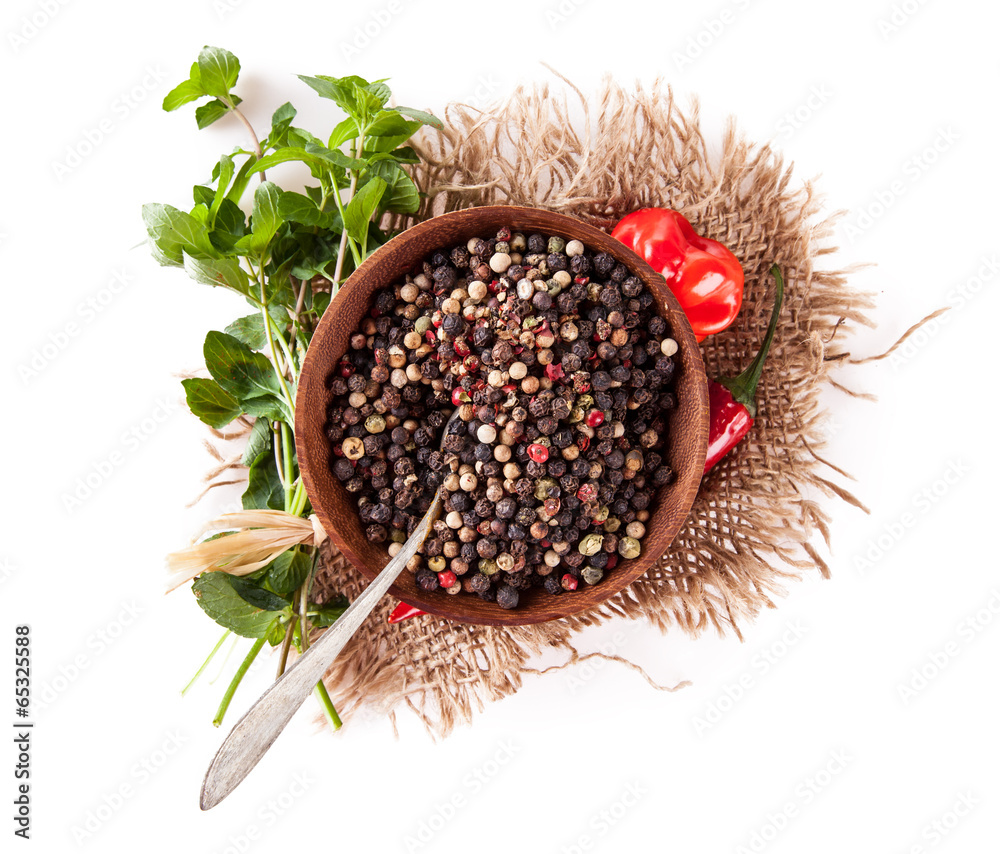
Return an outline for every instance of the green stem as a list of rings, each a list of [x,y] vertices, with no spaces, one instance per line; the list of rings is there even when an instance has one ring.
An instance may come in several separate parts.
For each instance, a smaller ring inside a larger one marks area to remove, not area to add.
[[[280,330],[275,330],[276,334],[275,339],[280,345],[288,366],[291,376],[294,381],[298,374],[295,358],[293,353]]]
[[[346,248],[349,242],[356,265],[361,263],[358,252],[353,240],[349,241],[344,214],[344,206],[338,190],[334,195],[344,226],[335,269],[333,286],[334,292],[339,288]],[[358,173],[352,169],[350,186],[348,191],[347,204],[352,200],[357,186]],[[357,151],[363,151],[364,137],[364,132],[360,132],[356,144],[352,143],[350,156],[355,157]]]
[[[308,502],[308,497],[301,477],[295,484],[295,489],[292,500],[291,508],[288,512],[299,517],[303,513]]]
[[[261,159],[263,155],[258,136],[247,118],[230,99],[226,98],[225,102],[228,107],[233,113],[242,123],[250,135],[257,160]],[[266,175],[262,169],[259,176],[262,183],[266,180]]]
[[[185,687],[181,692],[182,696],[186,695],[187,691],[192,687],[207,667],[222,646],[226,639],[231,634],[231,630],[226,630],[204,662]]]
[[[290,621],[284,638],[282,644],[276,678],[279,678],[284,673],[291,644],[298,618],[295,614]]]
[[[288,486],[285,479],[285,471],[283,461],[283,450],[282,435],[280,426],[283,422],[273,421],[272,426],[273,438],[272,445],[276,470],[280,481],[283,487],[287,490]]]
[[[297,335],[300,328],[299,315],[302,310],[307,287],[311,287],[310,282],[306,280],[300,280],[300,285],[296,291],[296,303],[293,311],[290,316],[292,325],[289,344],[293,351],[297,351],[296,345]],[[294,283],[294,278],[290,280]]]
[[[222,722],[231,701],[240,683],[267,640],[263,637],[257,639],[232,680],[221,702],[213,722],[214,726],[218,727]]]
[[[285,511],[292,513],[294,476],[292,456],[293,450],[293,441],[289,427],[285,422],[281,422],[284,463]]]
[[[776,282],[775,298],[771,316],[765,337],[757,354],[745,370],[735,377],[719,377],[718,382],[730,391],[735,402],[744,405],[752,419],[756,416],[756,390],[762,373],[763,367],[775,334],[784,294],[784,283],[780,268],[775,263],[770,270]]]
[[[308,578],[300,588],[300,602],[299,606],[301,621],[301,638],[302,652],[305,653],[309,649],[308,630],[308,595],[316,563],[314,555],[313,567]],[[335,731],[341,728],[342,722],[324,684],[321,679],[314,688],[314,694],[319,702],[329,723]]]
[[[255,270],[255,276],[260,285],[262,312],[266,337],[271,353],[274,369],[290,412],[294,418],[294,401],[287,386],[284,375],[280,367],[280,363],[274,341],[274,337],[271,319],[269,314],[263,275],[258,275]]]
[[[342,727],[342,721],[329,695],[324,683],[321,681],[316,684],[314,690],[314,694],[320,702],[326,717],[332,728],[336,731]]]

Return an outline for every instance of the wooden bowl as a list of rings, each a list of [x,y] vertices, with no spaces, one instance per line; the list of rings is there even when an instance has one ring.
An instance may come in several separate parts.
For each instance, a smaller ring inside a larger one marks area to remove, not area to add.
[[[423,591],[416,586],[414,576],[405,570],[390,590],[394,596],[431,614],[461,622],[495,625],[515,625],[537,623],[581,612],[600,604],[639,577],[666,551],[690,511],[702,477],[708,440],[708,394],[705,370],[696,341],[686,317],[664,279],[634,253],[607,234],[571,217],[528,207],[489,206],[448,213],[417,224],[378,249],[354,273],[335,296],[314,333],[301,372],[297,395],[295,438],[301,472],[312,507],[334,543],[353,564],[371,580],[389,560],[384,546],[368,541],[353,499],[331,472],[331,447],[324,433],[330,394],[326,386],[327,377],[346,351],[350,337],[370,310],[375,291],[398,281],[436,250],[466,243],[471,237],[492,237],[502,225],[524,233],[540,233],[581,240],[590,251],[610,253],[640,278],[652,293],[679,346],[675,393],[678,402],[669,419],[670,442],[665,458],[676,474],[675,482],[662,488],[649,508],[651,513],[639,558],[620,561],[598,585],[583,585],[576,591],[552,595],[537,587],[522,592],[518,608],[507,611],[472,594],[448,595],[442,591]]]

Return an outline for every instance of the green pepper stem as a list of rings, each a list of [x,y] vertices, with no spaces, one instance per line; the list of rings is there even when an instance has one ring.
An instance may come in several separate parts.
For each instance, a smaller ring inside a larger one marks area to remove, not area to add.
[[[775,301],[766,334],[759,350],[753,360],[745,370],[735,377],[724,377],[717,380],[722,385],[729,390],[733,397],[734,401],[743,405],[752,418],[756,417],[756,392],[765,362],[775,334],[784,294],[784,281],[779,267],[775,264],[770,271],[776,282]]]

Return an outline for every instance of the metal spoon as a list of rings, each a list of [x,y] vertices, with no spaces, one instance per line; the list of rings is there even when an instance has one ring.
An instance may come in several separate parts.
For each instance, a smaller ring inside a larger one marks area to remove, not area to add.
[[[246,777],[271,746],[361,624],[374,608],[422,544],[442,505],[440,486],[429,508],[400,551],[347,609],[337,622],[273,684],[243,716],[224,741],[209,766],[202,786],[200,804],[202,810],[209,810],[226,798]],[[459,413],[457,408],[443,429],[441,442]]]

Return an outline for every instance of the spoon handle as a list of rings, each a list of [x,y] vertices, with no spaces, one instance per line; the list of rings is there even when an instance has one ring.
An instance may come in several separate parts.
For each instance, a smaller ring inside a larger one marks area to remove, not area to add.
[[[202,810],[208,810],[217,805],[239,785],[264,755],[364,620],[371,612],[422,544],[442,505],[439,492],[417,527],[407,540],[400,551],[347,609],[334,625],[273,684],[243,716],[223,742],[210,765],[202,786],[200,804]]]

